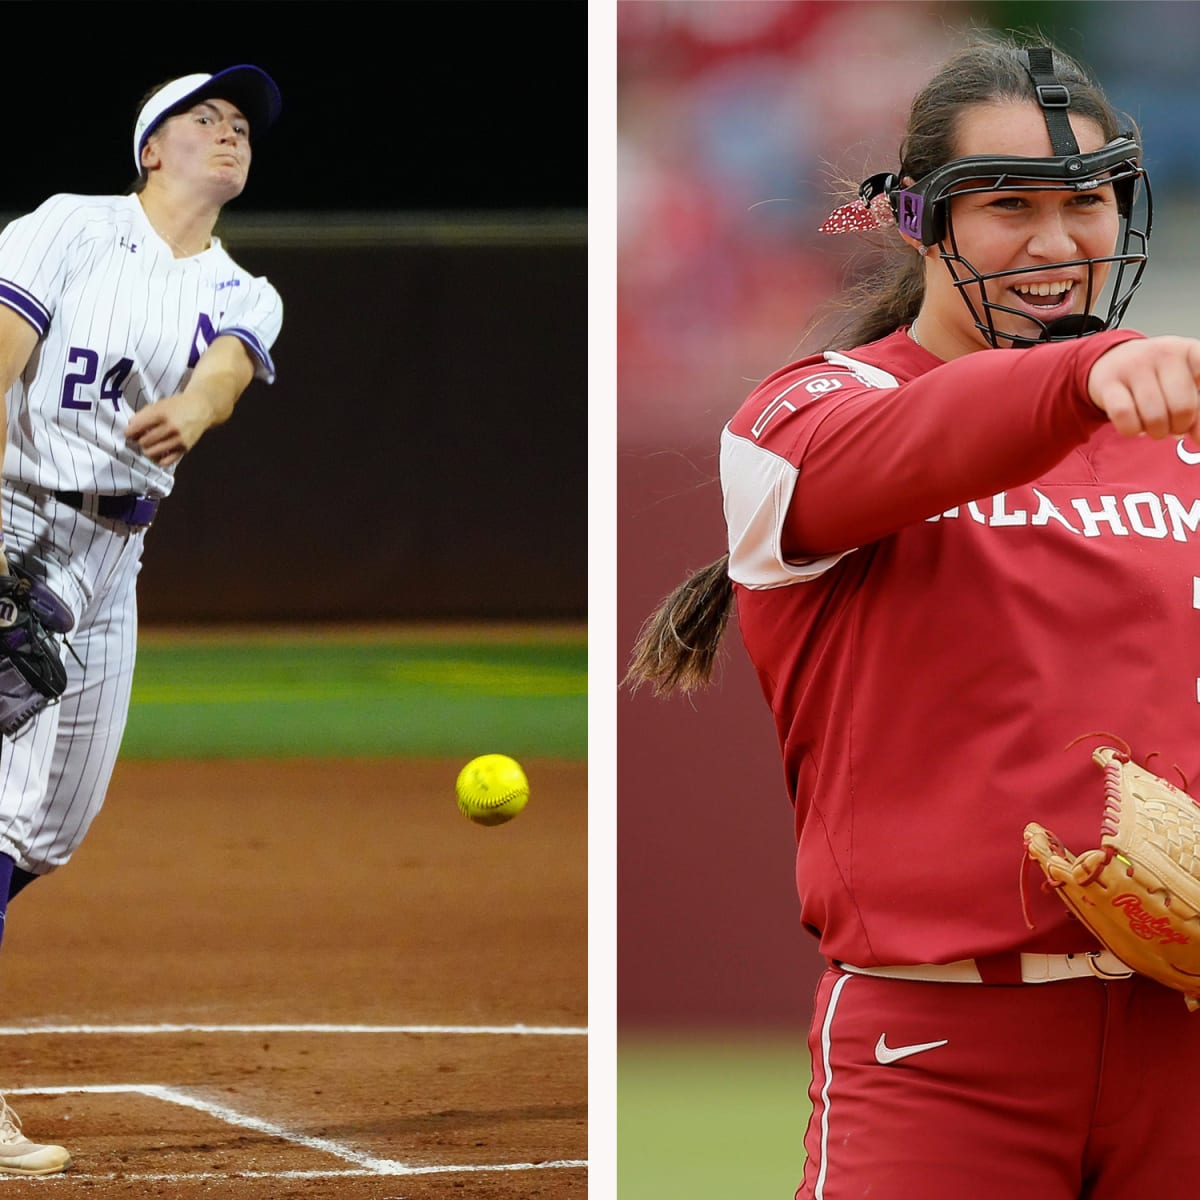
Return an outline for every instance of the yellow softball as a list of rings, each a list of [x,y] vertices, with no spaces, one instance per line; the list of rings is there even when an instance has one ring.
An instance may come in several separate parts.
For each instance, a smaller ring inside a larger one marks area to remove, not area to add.
[[[529,798],[529,784],[521,766],[513,758],[500,754],[486,754],[473,759],[464,766],[457,777],[456,788],[459,809],[467,817],[478,824],[491,826],[505,823],[517,815],[524,809]]]

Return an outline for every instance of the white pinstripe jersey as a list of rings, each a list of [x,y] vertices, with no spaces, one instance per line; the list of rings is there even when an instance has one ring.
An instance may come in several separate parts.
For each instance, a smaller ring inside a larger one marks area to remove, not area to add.
[[[241,269],[214,237],[209,249],[191,258],[176,259],[152,226],[136,196],[53,195],[34,211],[10,222],[0,234],[0,301],[28,320],[41,337],[28,366],[8,395],[8,443],[3,476],[50,490],[167,496],[173,484],[173,468],[160,467],[125,441],[125,426],[131,413],[183,389],[201,352],[220,334],[236,335],[252,353],[257,377],[272,383],[276,373],[269,353],[282,325],[282,301],[270,283]]]

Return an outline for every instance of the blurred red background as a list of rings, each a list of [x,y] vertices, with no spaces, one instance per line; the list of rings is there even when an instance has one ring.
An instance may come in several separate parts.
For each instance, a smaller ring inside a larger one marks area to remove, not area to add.
[[[815,229],[840,199],[836,182],[894,166],[906,101],[952,45],[943,14],[963,6],[907,3],[692,2],[641,0],[618,5],[618,444],[617,453],[618,677],[643,618],[679,580],[725,551],[716,457],[720,429],[755,381],[813,346],[812,318],[837,288],[853,246],[848,238],[822,237]],[[618,1018],[620,1029],[803,1028],[820,963],[812,938],[800,928],[794,884],[792,819],[769,712],[731,624],[717,687],[690,699],[618,694]]]
[[[623,673],[639,624],[677,581],[725,551],[716,455],[721,427],[758,380],[801,355],[822,349],[833,325],[823,320],[844,279],[870,260],[872,249],[856,235],[820,236],[820,221],[869,173],[895,169],[910,98],[973,29],[1001,29],[1043,34],[1092,69],[1117,107],[1131,113],[1142,131],[1156,198],[1153,281],[1140,292],[1127,325],[1147,331],[1188,332],[1193,308],[1199,159],[1193,149],[1200,99],[1194,80],[1200,28],[1198,5],[1145,0],[1084,4],[1063,0],[920,3],[900,0],[628,0],[617,5],[617,676]],[[806,1022],[819,962],[812,939],[800,928],[793,880],[791,816],[768,712],[732,626],[717,687],[688,701],[618,691],[618,1020],[620,1029],[798,1027]]]

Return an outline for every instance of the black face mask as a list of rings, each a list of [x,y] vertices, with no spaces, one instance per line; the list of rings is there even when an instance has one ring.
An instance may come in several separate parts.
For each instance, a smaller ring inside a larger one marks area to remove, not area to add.
[[[1147,267],[1153,207],[1148,177],[1141,163],[1141,147],[1133,136],[1120,136],[1094,152],[1081,153],[1067,118],[1071,92],[1053,74],[1050,51],[1044,47],[1028,51],[1029,73],[1045,117],[1054,155],[1047,158],[972,156],[950,161],[905,189],[895,175],[876,176],[864,183],[859,195],[887,193],[900,230],[927,246],[936,246],[976,325],[990,345],[1025,347],[1043,342],[1075,339],[1118,326]],[[961,251],[954,231],[951,198],[984,192],[1052,190],[1083,193],[1101,186],[1113,187],[1123,227],[1112,255],[1077,259],[1000,272],[980,272]],[[987,299],[986,282],[1010,279],[1036,272],[1044,276],[1059,267],[1085,291],[1082,312],[1043,322],[1025,308],[1020,310]],[[1042,327],[1036,337],[1004,331],[1028,326],[1029,321]],[[1101,267],[1108,269],[1106,281],[1100,286]]]

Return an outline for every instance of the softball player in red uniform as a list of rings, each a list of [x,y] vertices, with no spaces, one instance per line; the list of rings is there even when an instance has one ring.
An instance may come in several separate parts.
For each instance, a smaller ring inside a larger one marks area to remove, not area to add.
[[[8,572],[6,556],[47,582],[72,612],[67,689],[59,702],[0,745],[0,922],[12,897],[30,881],[68,861],[103,803],[125,725],[134,667],[137,620],[135,588],[146,532],[162,499],[170,493],[176,464],[210,426],[227,419],[251,379],[274,380],[270,349],[281,327],[282,307],[273,286],[241,269],[212,234],[218,214],[246,186],[252,139],[274,122],[281,103],[273,80],[254,66],[176,78],[148,95],[138,111],[132,142],[138,181],[126,196],[56,195],[0,232],[0,412],[7,417],[7,445],[2,445],[0,571]],[[62,1171],[71,1161],[65,1148],[30,1142],[0,1096],[0,1174],[39,1175]]]
[[[1066,749],[1080,735],[1104,730],[1200,779],[1200,341],[1117,329],[1146,263],[1150,197],[1138,139],[1076,64],[1049,49],[988,40],[955,55],[914,101],[899,171],[864,182],[859,199],[833,213],[825,230],[890,229],[900,259],[839,347],[785,367],[756,388],[722,433],[721,474],[730,553],[681,585],[649,619],[628,677],[662,691],[706,683],[731,599],[777,729],[796,819],[796,877],[804,921],[829,964],[818,988],[810,1041],[813,1069],[802,1200],[1013,1200],[1186,1200],[1196,1193],[1200,1150],[1180,1084],[1200,1076],[1200,1022],[1178,993],[1126,970],[1036,881],[1021,887],[1024,824],[1045,818],[1069,846],[1090,847],[1098,840],[1104,795],[1088,748]]]

